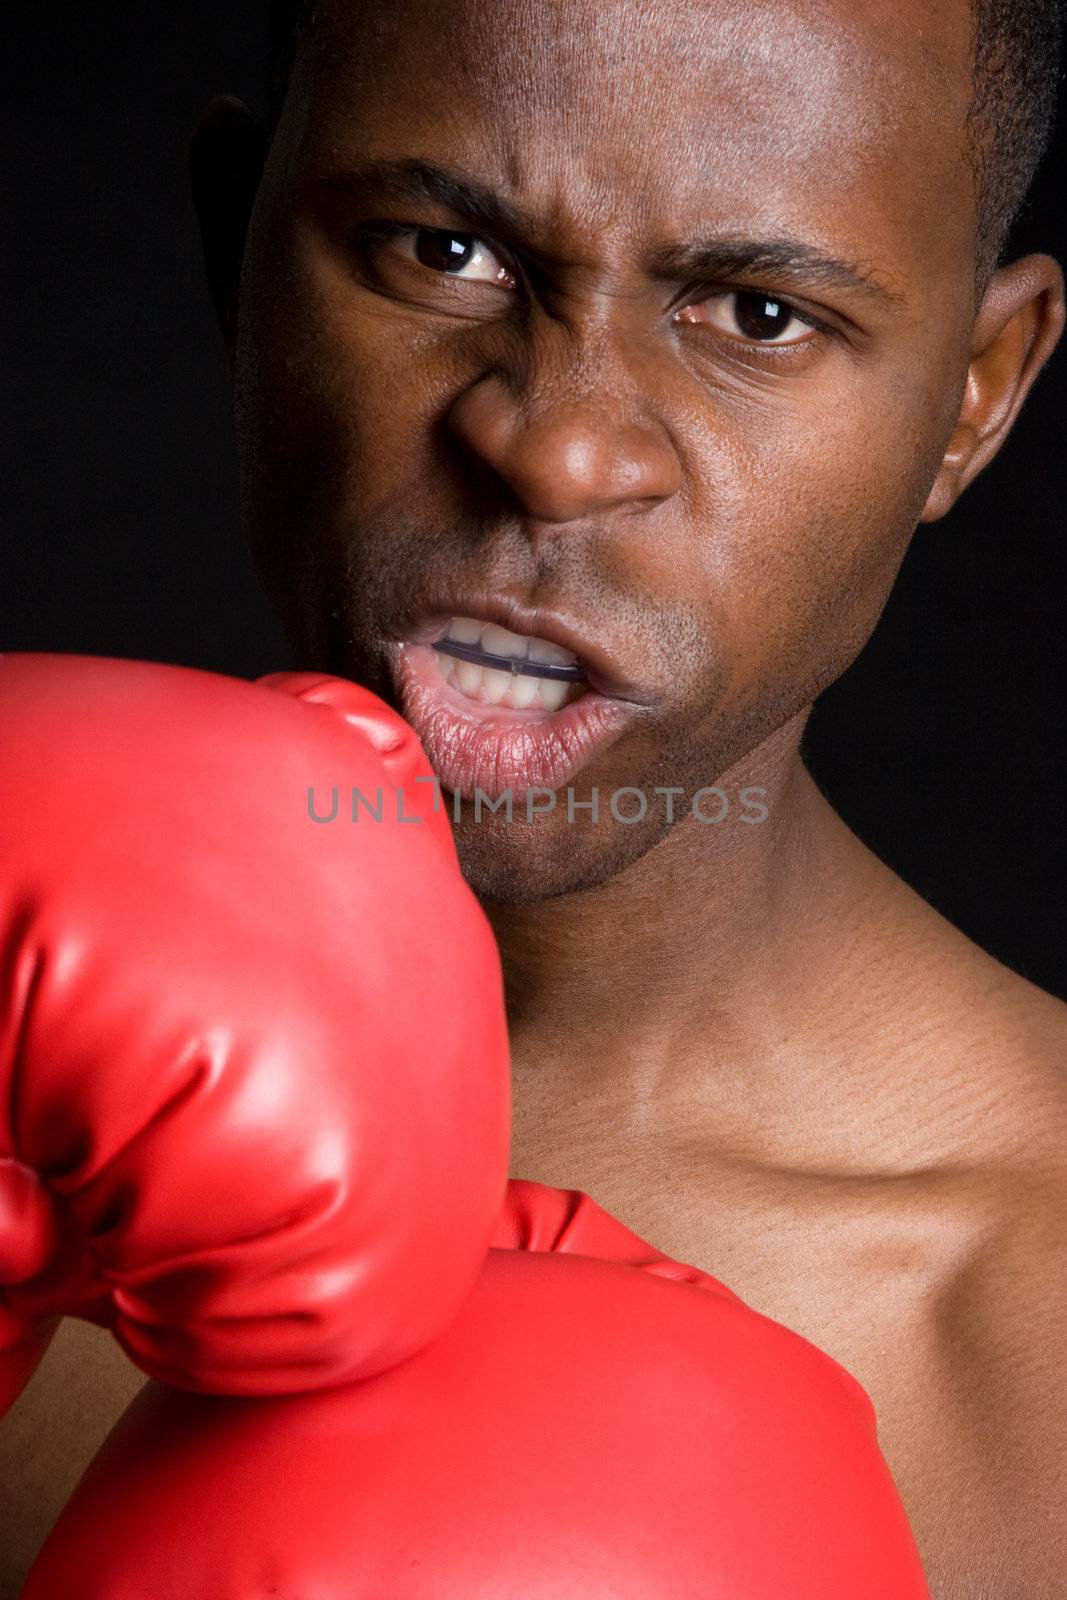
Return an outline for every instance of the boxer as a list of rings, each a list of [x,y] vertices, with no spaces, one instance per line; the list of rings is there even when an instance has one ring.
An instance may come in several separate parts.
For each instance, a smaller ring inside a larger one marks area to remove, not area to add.
[[[622,1581],[643,1594],[671,1548],[737,1600],[787,1581],[799,1593],[846,1599],[874,1561],[885,1598],[926,1593],[914,1541],[877,1445],[871,1405],[851,1377],[700,1273],[666,1260],[584,1198],[515,1183],[498,1218],[508,1136],[508,1055],[499,967],[490,929],[459,873],[451,831],[422,783],[433,776],[410,728],[366,690],[312,673],[273,675],[254,685],[184,668],[73,657],[0,656],[0,948],[3,952],[0,1063],[5,1119],[0,1165],[0,1405],[14,1397],[62,1313],[103,1323],[142,1370],[172,1386],[220,1396],[315,1395],[306,1406],[199,1408],[179,1389],[92,1472],[27,1593],[260,1593],[255,1574],[276,1567],[297,1590],[401,1589],[410,1547],[426,1548],[427,1575],[453,1571],[457,1592],[496,1594],[521,1563],[541,1589],[586,1570],[588,1591]],[[517,1280],[507,1262],[521,1250],[622,1260],[625,1275]],[[455,1541],[453,1524],[474,1491],[522,1468],[528,1487]],[[341,833],[311,808],[316,779],[368,801],[370,821]],[[691,1311],[677,1295],[629,1305],[636,1268],[710,1291]],[[447,1502],[434,1453],[419,1463],[409,1443],[415,1425],[467,1463]],[[633,1353],[646,1373],[650,1329],[669,1373],[639,1405]],[[591,1451],[615,1431],[614,1467],[583,1491]],[[539,1553],[505,1548],[531,1520],[546,1525]],[[555,1507],[545,1499],[544,1471],[555,1458],[580,1473],[554,1472]],[[415,1484],[436,1506],[438,1534],[412,1493]],[[774,1507],[782,1482],[794,1483],[787,1517]],[[227,1515],[217,1493],[219,1474],[237,1500]],[[239,1418],[236,1460],[224,1418]],[[218,1539],[201,1536],[207,1504]],[[444,1338],[460,1313],[468,1331]]]
[[[938,1600],[1030,1600],[1064,1593],[1067,1420],[1062,1402],[1067,1021],[1062,1006],[975,948],[874,857],[834,814],[806,773],[800,743],[812,701],[851,664],[874,628],[912,535],[925,537],[996,454],[1063,330],[1062,274],[1046,255],[1005,260],[1002,245],[1045,141],[1058,76],[1056,10],[1050,0],[785,0],[449,0],[326,0],[278,13],[278,89],[267,129],[228,100],[207,115],[192,160],[208,268],[234,381],[247,539],[300,666],[366,683],[412,720],[438,775],[465,874],[491,919],[502,951],[515,1072],[514,1175],[587,1191],[669,1255],[693,1261],[840,1361],[870,1392]],[[117,1396],[83,1439],[45,1423],[70,1374],[57,1364],[19,1415],[18,1452],[45,1486],[91,1450],[126,1398]]]

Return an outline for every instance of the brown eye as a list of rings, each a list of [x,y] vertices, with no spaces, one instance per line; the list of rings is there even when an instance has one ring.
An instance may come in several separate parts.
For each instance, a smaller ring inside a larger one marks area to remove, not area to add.
[[[746,337],[761,341],[778,339],[782,334],[788,332],[797,319],[791,308],[776,300],[757,294],[739,294],[734,296],[734,318],[739,329]]]
[[[447,229],[418,228],[405,231],[404,238],[410,241],[411,252],[419,264],[432,271],[457,276],[461,274],[469,281],[481,281],[507,284],[512,281],[510,273],[482,240],[476,236]]]
[[[440,230],[419,230],[414,239],[414,253],[421,264],[436,271],[458,271],[468,264],[474,252],[474,241],[468,237]]]
[[[757,291],[736,291],[714,295],[675,314],[678,320],[707,324],[733,337],[750,343],[783,347],[809,342],[816,331],[816,325],[797,311],[795,307],[773,296]]]

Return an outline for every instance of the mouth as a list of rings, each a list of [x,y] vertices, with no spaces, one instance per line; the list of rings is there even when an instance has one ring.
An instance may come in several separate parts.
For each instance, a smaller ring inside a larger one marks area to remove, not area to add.
[[[618,739],[639,712],[641,704],[597,643],[582,639],[558,618],[530,612],[530,630],[520,632],[506,624],[495,616],[460,615],[427,617],[408,637],[389,646],[390,663],[404,718],[413,726],[443,787],[471,799],[479,791],[487,800],[522,799],[533,789],[556,791]],[[517,621],[515,606],[507,608],[508,621]]]
[[[650,703],[638,687],[624,675],[612,654],[590,628],[577,627],[561,613],[531,607],[510,598],[487,597],[457,601],[450,612],[442,608],[425,614],[407,634],[404,643],[431,645],[441,654],[491,672],[499,672],[510,678],[580,685],[612,699],[638,705]],[[472,672],[460,676],[472,698],[482,698]],[[490,678],[488,686],[491,699],[505,686]],[[556,710],[552,695],[546,703]]]

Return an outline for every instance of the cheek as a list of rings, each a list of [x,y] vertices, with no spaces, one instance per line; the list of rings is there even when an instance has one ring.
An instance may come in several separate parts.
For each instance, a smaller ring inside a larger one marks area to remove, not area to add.
[[[298,512],[298,527],[313,506],[323,531],[350,520],[353,505],[368,515],[408,498],[420,472],[435,397],[430,363],[413,318],[402,313],[369,311],[339,254],[318,249],[308,235],[271,229],[265,221],[260,238],[251,241],[245,279],[251,288],[243,320],[236,379],[241,452],[248,460],[247,491],[268,522]]]
[[[797,712],[848,668],[868,640],[882,612],[939,465],[952,426],[927,395],[887,386],[820,406],[798,392],[790,403],[765,401],[727,448],[720,444],[695,471],[695,481],[709,486],[703,507],[697,508],[708,609],[723,641],[730,669],[728,686],[718,708],[750,711],[760,700],[776,704],[780,716]]]

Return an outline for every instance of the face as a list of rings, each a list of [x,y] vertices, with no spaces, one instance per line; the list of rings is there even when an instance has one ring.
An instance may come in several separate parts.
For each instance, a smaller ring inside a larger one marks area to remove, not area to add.
[[[849,665],[871,633],[954,436],[967,383],[974,318],[975,215],[963,133],[969,93],[968,6],[922,4],[912,28],[889,0],[399,0],[383,9],[330,0],[302,48],[248,231],[233,353],[248,541],[301,664],[363,681],[414,722],[447,792],[465,796],[456,836],[469,881],[488,900],[526,902],[604,881],[690,823],[688,801],[793,720]],[[573,668],[569,678],[487,674],[435,647],[446,630],[470,651]],[[609,797],[626,786],[645,797],[644,820],[621,826],[607,814]],[[474,818],[473,787],[515,804]],[[598,790],[601,815],[581,807]]]

